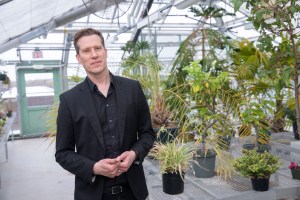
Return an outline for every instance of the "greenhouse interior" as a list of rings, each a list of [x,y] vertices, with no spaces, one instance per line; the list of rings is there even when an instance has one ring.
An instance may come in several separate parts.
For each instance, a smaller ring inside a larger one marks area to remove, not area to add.
[[[90,127],[95,125],[84,104],[66,114],[62,110],[68,95],[83,85],[93,84],[105,99],[98,102],[112,101],[101,93],[84,63],[84,50],[79,48],[80,41],[96,35],[83,35],[74,47],[74,35],[80,31],[88,29],[99,31],[103,37],[101,49],[91,50],[93,59],[104,50],[111,81],[108,94],[115,93],[113,100],[118,100],[116,76],[136,80],[144,94],[138,103],[130,102],[127,108],[117,107],[113,110],[124,115],[112,114],[117,118],[111,130],[128,129],[127,125],[140,124],[136,129],[135,143],[125,152],[134,152],[138,163],[133,160],[128,168],[118,176],[129,179],[133,167],[140,166],[144,174],[148,193],[146,200],[174,199],[205,200],[250,200],[254,199],[287,200],[300,200],[300,128],[300,75],[300,2],[295,0],[73,0],[0,0],[0,200],[30,200],[79,199],[78,174],[65,170],[58,161],[57,152],[65,130],[73,129],[67,132],[74,140],[73,153],[82,156],[81,150],[96,142],[89,141],[82,147],[77,141],[80,130],[76,130],[77,124],[88,122]],[[128,184],[116,192],[112,190],[111,195],[120,195],[130,190],[136,199],[144,199],[135,193],[132,181],[128,179]],[[96,183],[99,190],[108,191],[99,180],[106,180],[104,176],[97,174],[95,182],[85,183],[85,187],[92,187]],[[143,147],[143,153],[134,150],[146,138],[145,134],[151,134],[153,145]],[[72,126],[61,127],[60,119],[82,112],[86,113],[72,119]],[[107,125],[98,117],[105,134],[86,133],[88,138],[108,137]],[[134,101],[135,93],[120,91],[126,95],[122,101]],[[150,133],[142,127],[144,118],[149,118]],[[108,117],[109,111],[102,113],[102,105],[95,113]],[[93,199],[107,199],[99,192]],[[99,161],[89,155],[85,158],[94,163]],[[140,111],[144,99],[148,108]],[[116,124],[128,118],[124,127]],[[116,142],[112,139],[109,143],[123,143],[120,137]],[[140,118],[134,118],[137,113]]]

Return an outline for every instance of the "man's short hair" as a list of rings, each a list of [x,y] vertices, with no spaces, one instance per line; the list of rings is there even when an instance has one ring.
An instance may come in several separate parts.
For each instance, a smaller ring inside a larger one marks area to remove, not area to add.
[[[77,54],[79,54],[79,46],[77,45],[78,41],[81,37],[93,35],[98,35],[100,37],[103,47],[105,47],[104,40],[102,33],[100,31],[90,28],[85,28],[87,29],[82,29],[75,33],[74,37],[74,41],[73,41],[75,49]]]

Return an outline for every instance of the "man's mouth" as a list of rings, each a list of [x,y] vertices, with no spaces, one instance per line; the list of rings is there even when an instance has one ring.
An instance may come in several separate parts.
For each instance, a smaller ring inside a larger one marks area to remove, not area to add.
[[[101,62],[102,61],[98,61],[91,63],[91,65],[100,64]]]

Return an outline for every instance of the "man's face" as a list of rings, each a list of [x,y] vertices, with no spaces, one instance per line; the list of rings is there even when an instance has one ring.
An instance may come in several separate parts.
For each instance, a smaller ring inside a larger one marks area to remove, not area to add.
[[[82,37],[78,40],[77,44],[79,48],[79,52],[76,56],[77,59],[80,64],[82,64],[86,71],[88,75],[97,75],[107,70],[107,51],[103,45],[102,45],[100,37],[97,35],[89,35],[91,36],[86,36]]]

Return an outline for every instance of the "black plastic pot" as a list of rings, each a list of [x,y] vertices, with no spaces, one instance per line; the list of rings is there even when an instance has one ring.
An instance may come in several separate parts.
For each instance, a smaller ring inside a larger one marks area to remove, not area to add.
[[[300,180],[300,168],[296,167],[298,168],[291,168],[292,178],[295,179]]]
[[[269,187],[269,178],[251,178],[251,181],[253,190],[258,191],[268,191]]]
[[[294,139],[299,140],[300,139],[299,136],[297,126],[297,122],[293,122],[292,126],[293,124],[293,127]]]
[[[6,114],[7,117],[11,117],[12,115],[12,111],[8,111]]]
[[[154,132],[155,132],[157,136],[156,139],[158,142],[167,143],[165,142],[170,142],[176,138],[178,133],[178,128],[168,128],[163,131],[161,131],[159,132],[160,129],[158,128],[154,128]]]
[[[250,143],[248,144],[244,144],[242,145],[243,149],[251,150],[255,148],[255,144],[254,143]]]
[[[162,174],[163,192],[167,193],[168,194],[173,195],[183,193],[184,189],[184,182],[182,178],[183,178],[184,178],[184,174],[182,174],[182,177],[181,177],[179,173],[165,173],[163,174]]]
[[[5,79],[6,75],[1,73],[0,74],[0,81],[6,80]]]
[[[257,152],[261,153],[265,153],[263,152],[265,151],[269,152],[271,150],[271,146],[268,144],[258,144]]]
[[[216,154],[213,150],[209,150],[207,154],[205,156],[204,152],[201,152],[201,150],[198,150],[197,154],[194,158],[194,160],[198,163],[192,162],[192,167],[196,178],[210,178],[214,176],[215,174],[215,166]]]

